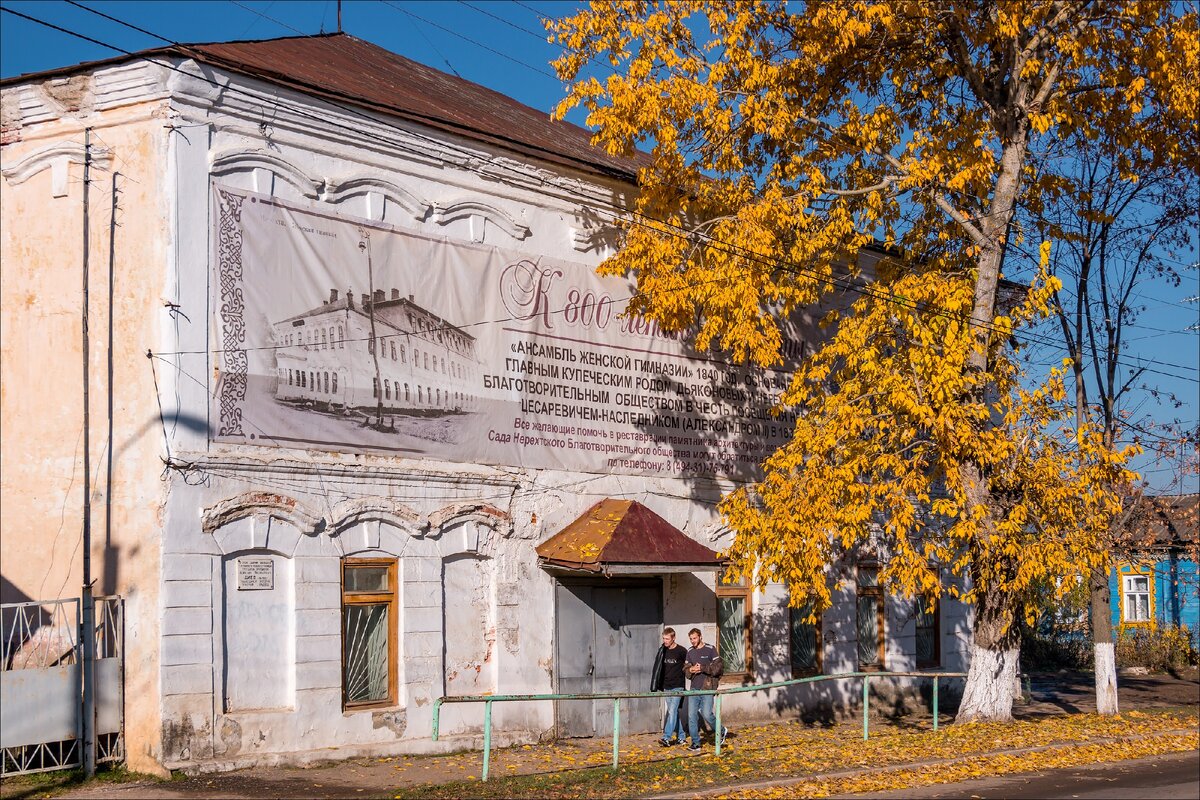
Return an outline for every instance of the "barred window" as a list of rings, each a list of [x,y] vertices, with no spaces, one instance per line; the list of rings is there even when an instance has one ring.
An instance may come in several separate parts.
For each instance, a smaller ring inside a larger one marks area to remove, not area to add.
[[[883,590],[878,581],[878,565],[871,562],[863,562],[857,566],[857,603],[856,624],[858,643],[858,655],[860,670],[885,669],[885,622]]]
[[[342,644],[343,702],[346,708],[393,705],[396,700],[396,561],[392,559],[345,559],[343,563],[342,598],[343,640]]]
[[[718,578],[716,593],[717,607],[718,637],[717,648],[722,659],[724,672],[733,675],[744,675],[750,672],[751,614],[750,587],[744,578],[735,583],[726,584],[722,573]]]
[[[808,621],[812,608],[811,604],[806,604],[804,607],[788,607],[790,656],[793,676],[797,677],[820,674],[821,670],[821,629],[819,616],[815,621]]]

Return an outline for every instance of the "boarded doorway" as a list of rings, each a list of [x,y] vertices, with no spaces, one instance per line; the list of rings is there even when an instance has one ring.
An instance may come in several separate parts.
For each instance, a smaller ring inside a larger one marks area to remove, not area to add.
[[[613,580],[561,579],[556,588],[557,652],[558,693],[577,694],[649,691],[654,658],[661,643],[662,609],[662,584],[660,578],[640,580]],[[556,711],[558,735],[567,737],[611,736],[613,704],[611,700],[597,701],[558,701]],[[659,730],[662,703],[656,698],[622,701],[622,732],[643,733]]]

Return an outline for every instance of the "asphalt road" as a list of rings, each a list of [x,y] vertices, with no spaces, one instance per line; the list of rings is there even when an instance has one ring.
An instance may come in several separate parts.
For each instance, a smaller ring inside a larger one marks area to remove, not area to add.
[[[1193,752],[1059,770],[1052,770],[988,778],[965,782],[870,794],[848,795],[842,797],[906,800],[924,798],[943,800],[981,798],[988,800],[1010,799],[1017,800],[1143,800],[1200,800],[1200,750]]]

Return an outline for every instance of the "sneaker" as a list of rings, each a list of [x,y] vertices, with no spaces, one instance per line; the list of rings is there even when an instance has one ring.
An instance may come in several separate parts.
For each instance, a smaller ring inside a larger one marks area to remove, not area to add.
[[[659,738],[659,744],[664,747],[669,747],[675,743],[665,738]]]
[[[697,753],[701,752],[702,748],[699,744],[694,744],[688,747],[688,751],[693,753]]]
[[[728,737],[729,735],[729,729],[723,726],[721,736],[721,741],[723,744]]]

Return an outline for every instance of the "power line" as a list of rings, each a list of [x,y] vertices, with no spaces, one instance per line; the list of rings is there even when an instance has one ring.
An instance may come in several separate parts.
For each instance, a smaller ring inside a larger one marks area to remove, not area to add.
[[[385,5],[396,11],[440,30],[516,64],[552,79],[558,83],[557,75],[527,63],[460,33],[398,6],[387,0],[379,0]]]
[[[576,194],[577,199],[600,210],[613,216],[616,221],[627,220],[667,235],[691,239],[701,239],[715,249],[753,264],[811,277],[830,285],[907,308],[971,324],[970,314],[957,314],[907,301],[890,294],[882,294],[864,285],[831,276],[827,277],[788,262],[761,256],[702,232],[688,230],[678,225],[615,204]],[[230,93],[241,95],[262,103],[261,98],[232,86],[224,86],[212,79],[186,72],[172,65],[154,61],[147,56],[129,51],[0,5],[0,10],[70,35],[209,83]],[[287,109],[293,113],[368,137],[405,151],[417,153],[412,146],[336,122],[276,100],[276,107]],[[473,154],[458,146],[411,131],[405,131],[345,105],[329,101],[335,107],[399,132],[408,133],[471,158]],[[75,6],[180,48],[186,52],[188,47],[175,41],[71,0],[66,0]],[[1200,378],[1169,373],[1139,363],[1128,366],[1168,377],[1200,383]],[[1187,370],[1191,367],[1154,359],[1145,359],[1146,363]],[[975,322],[983,330],[993,333],[1001,332],[991,322]],[[482,168],[467,162],[461,168],[482,173]],[[1042,343],[1057,347],[1058,343],[1042,338]],[[1026,340],[1035,342],[1042,337],[1026,335]]]

